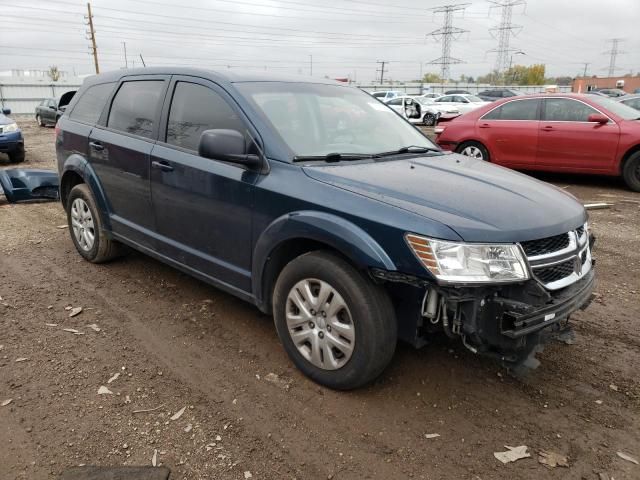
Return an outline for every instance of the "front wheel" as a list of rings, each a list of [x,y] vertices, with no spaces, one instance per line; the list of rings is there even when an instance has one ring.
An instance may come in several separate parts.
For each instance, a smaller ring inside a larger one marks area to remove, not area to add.
[[[636,152],[629,157],[624,164],[623,171],[622,170],[623,179],[627,186],[633,191],[640,192],[640,152]]]
[[[44,127],[45,125],[44,121],[43,121],[41,116],[38,114],[37,116],[36,114],[36,119],[37,123],[39,126]]]
[[[485,161],[490,161],[489,153],[485,146],[478,142],[474,141],[471,141],[462,143],[456,150],[456,152],[461,154],[467,156],[480,160]]]
[[[21,163],[25,161],[25,149],[23,144],[19,144],[13,152],[9,153],[9,158],[10,162],[15,163]]]
[[[330,252],[316,251],[298,257],[285,266],[276,283],[273,296],[274,321],[280,339],[288,355],[302,372],[315,381],[330,388],[344,390],[357,388],[370,382],[380,375],[393,356],[397,339],[397,325],[392,305],[387,293],[383,288],[374,284],[342,258]]]

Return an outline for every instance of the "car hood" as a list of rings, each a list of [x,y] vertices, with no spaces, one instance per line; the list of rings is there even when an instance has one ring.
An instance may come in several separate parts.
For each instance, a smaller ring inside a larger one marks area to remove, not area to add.
[[[576,228],[586,221],[586,210],[573,196],[551,185],[511,170],[458,154],[445,154],[406,159],[371,162],[343,163],[335,165],[304,166],[303,170],[311,178],[402,209],[443,224],[454,230],[463,240],[473,242],[517,242],[553,236]],[[429,230],[415,233],[430,235]]]

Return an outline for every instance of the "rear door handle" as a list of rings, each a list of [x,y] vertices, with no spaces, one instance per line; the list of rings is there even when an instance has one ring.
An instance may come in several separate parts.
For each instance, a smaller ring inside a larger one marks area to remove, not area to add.
[[[89,145],[92,148],[97,151],[101,151],[104,150],[104,146],[99,142],[90,142]]]
[[[151,166],[152,164],[152,168],[158,169],[164,172],[170,172],[174,171],[174,167],[172,165],[165,161],[152,161]]]
[[[482,123],[484,124],[479,125],[479,128],[490,128],[490,125],[486,123]]]
[[[541,129],[541,130],[546,131],[552,131],[555,129],[551,126],[543,126]]]

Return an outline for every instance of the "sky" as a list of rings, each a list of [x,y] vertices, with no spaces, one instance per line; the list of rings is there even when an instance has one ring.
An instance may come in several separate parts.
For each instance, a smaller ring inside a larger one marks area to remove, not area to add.
[[[428,63],[441,56],[442,43],[428,34],[442,26],[443,15],[433,11],[447,2],[429,0],[199,0],[93,0],[91,4],[101,71],[125,68],[125,46],[128,66],[141,67],[141,55],[147,66],[179,65],[223,69],[244,69],[335,78],[350,78],[360,83],[371,83],[380,77],[378,61],[385,61],[385,79],[408,81],[421,78],[421,73],[439,73],[441,66]],[[610,38],[622,38],[616,63],[618,75],[640,72],[640,36],[636,33],[640,10],[640,0],[613,0],[603,4],[602,0],[529,0],[526,4],[513,7],[514,36],[510,40],[510,48],[521,53],[514,55],[513,65],[545,64],[547,76],[575,76],[584,72],[586,62],[588,74],[606,76],[609,64]],[[53,64],[70,75],[94,74],[93,60],[89,53],[86,0],[0,0],[0,71],[15,69],[46,69]],[[467,31],[458,35],[452,43],[451,55],[464,63],[451,65],[451,77],[484,75],[494,68],[498,42],[489,29],[499,24],[501,10],[488,1],[468,0],[467,8],[454,15],[453,26]]]

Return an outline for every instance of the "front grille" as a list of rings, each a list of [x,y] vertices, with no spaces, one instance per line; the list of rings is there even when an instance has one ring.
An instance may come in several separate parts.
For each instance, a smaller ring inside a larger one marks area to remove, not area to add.
[[[551,237],[523,242],[521,244],[527,256],[529,257],[548,254],[561,250],[569,246],[569,235],[566,233]]]
[[[574,270],[575,263],[573,259],[554,265],[540,268],[535,270],[535,274],[539,280],[546,284],[560,280],[572,274]]]

